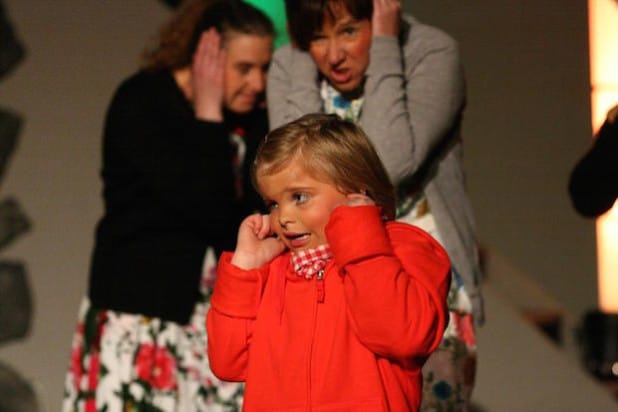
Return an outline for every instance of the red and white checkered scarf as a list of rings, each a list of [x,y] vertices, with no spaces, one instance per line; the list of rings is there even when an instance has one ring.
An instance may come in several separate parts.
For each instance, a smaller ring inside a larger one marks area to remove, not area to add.
[[[325,267],[332,256],[330,247],[327,243],[314,248],[291,253],[291,261],[294,270],[297,275],[310,279],[321,270]]]

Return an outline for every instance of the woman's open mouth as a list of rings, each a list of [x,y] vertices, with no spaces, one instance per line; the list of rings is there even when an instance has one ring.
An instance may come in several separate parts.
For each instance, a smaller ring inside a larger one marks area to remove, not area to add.
[[[339,68],[337,69],[331,69],[330,74],[330,78],[331,82],[337,84],[341,84],[349,82],[352,76],[351,71],[348,69]]]

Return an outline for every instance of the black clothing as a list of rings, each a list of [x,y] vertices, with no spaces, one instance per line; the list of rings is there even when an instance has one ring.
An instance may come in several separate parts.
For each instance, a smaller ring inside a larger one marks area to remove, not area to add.
[[[577,164],[571,175],[569,183],[569,193],[575,209],[581,214],[588,217],[597,217],[610,209],[618,196],[618,120],[611,123],[606,121],[598,133],[593,145],[587,154]]]
[[[265,110],[257,110],[245,116],[226,114],[224,123],[201,121],[196,119],[191,105],[184,96],[169,71],[148,72],[143,70],[121,84],[113,98],[106,117],[103,140],[103,169],[105,213],[98,225],[90,275],[89,294],[92,305],[96,307],[151,316],[187,324],[199,296],[199,284],[205,249],[212,245],[217,253],[234,247],[238,225],[243,218],[261,207],[261,201],[250,184],[249,171],[258,144],[268,130]],[[244,196],[237,198],[232,160],[234,151],[228,135],[239,126],[244,127],[247,152],[243,173]]]
[[[25,47],[16,33],[2,2],[0,2],[0,78],[4,78],[6,76],[25,58],[26,52]]]

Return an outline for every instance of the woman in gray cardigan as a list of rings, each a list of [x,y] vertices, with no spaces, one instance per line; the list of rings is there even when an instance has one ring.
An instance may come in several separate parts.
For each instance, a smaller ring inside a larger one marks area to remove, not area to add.
[[[270,127],[274,128],[308,113],[317,112],[336,113],[361,125],[371,139],[399,192],[398,218],[424,228],[443,244],[452,261],[453,277],[449,302],[451,317],[442,345],[428,360],[424,368],[425,381],[422,410],[431,410],[439,406],[452,406],[457,410],[467,410],[474,377],[476,350],[472,320],[478,325],[484,320],[480,290],[480,270],[474,220],[464,180],[460,126],[465,100],[464,79],[456,42],[444,32],[422,23],[407,14],[402,16],[400,2],[396,0],[286,0],[286,9],[292,44],[279,48],[275,53],[269,72],[267,94]]]

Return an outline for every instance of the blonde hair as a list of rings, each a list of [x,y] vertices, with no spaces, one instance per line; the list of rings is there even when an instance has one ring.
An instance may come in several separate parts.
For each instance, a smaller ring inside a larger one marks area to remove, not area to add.
[[[155,44],[145,50],[142,55],[142,68],[151,70],[164,69],[174,70],[188,66],[192,63],[193,55],[202,33],[214,27],[221,35],[224,43],[233,33],[255,35],[262,37],[274,37],[274,28],[269,18],[259,10],[251,5],[240,0],[185,0],[170,21],[163,27]]]
[[[384,215],[390,220],[394,219],[396,204],[395,191],[385,169],[369,139],[360,127],[335,115],[317,114],[309,114],[271,131],[259,145],[252,171],[253,183],[259,192],[259,181],[261,177],[278,173],[292,161],[300,161],[305,170],[317,179],[331,183],[344,193],[363,193],[369,196],[375,203],[383,208]]]

